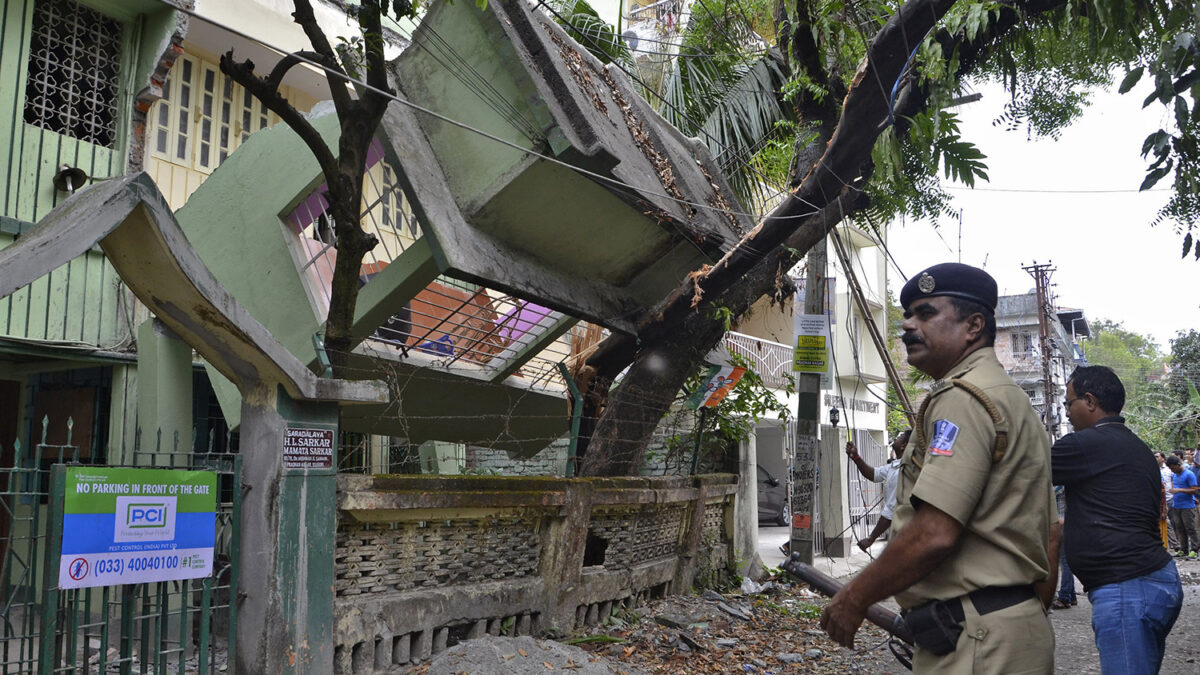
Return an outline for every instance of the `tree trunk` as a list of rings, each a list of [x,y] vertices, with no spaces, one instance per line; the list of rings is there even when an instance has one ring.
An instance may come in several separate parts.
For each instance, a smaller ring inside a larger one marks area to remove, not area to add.
[[[839,199],[820,213],[805,220],[790,237],[718,298],[703,302],[651,348],[638,352],[620,385],[613,390],[597,421],[582,462],[581,475],[632,475],[639,470],[655,429],[671,405],[687,377],[699,367],[705,355],[718,345],[727,330],[724,323],[716,318],[716,307],[727,308],[736,316],[741,316],[760,298],[769,293],[780,303],[790,303],[794,292],[786,273],[802,255],[838,223],[844,214],[865,207],[866,203],[857,192],[854,199]],[[601,372],[601,376],[591,381],[598,386],[616,373]]]
[[[904,77],[909,54],[949,9],[955,0],[914,0],[904,4],[871,41],[867,59],[855,75],[844,101],[842,114],[826,145],[824,136],[806,148],[798,148],[793,173],[807,172],[787,200],[715,265],[688,278],[666,301],[654,318],[642,324],[636,336],[614,334],[601,343],[586,362],[584,428],[595,430],[580,439],[584,474],[636,473],[657,423],[668,410],[687,375],[695,371],[723,334],[713,316],[715,307],[727,308],[740,317],[759,297],[778,289],[787,270],[845,216],[867,206],[860,189],[872,173],[871,152],[880,133],[891,124],[925,111],[929,94],[919,78],[909,77],[893,102],[888,89]],[[1064,0],[1036,0],[1002,7],[989,17],[988,25],[971,39],[941,31],[934,36],[946,57],[960,64],[956,76],[965,76],[1000,38],[1030,16],[1062,7]],[[609,393],[607,388],[627,365],[631,368],[618,388]],[[831,127],[822,116],[804,121],[823,132]],[[824,148],[818,159],[809,166],[812,151]]]

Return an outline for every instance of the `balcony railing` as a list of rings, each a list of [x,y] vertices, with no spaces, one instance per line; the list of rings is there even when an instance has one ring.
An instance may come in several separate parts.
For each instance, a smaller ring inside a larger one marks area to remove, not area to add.
[[[787,386],[792,367],[793,349],[788,345],[770,341],[735,332],[728,332],[725,337],[725,344],[731,353],[735,353],[749,361],[751,368],[761,376],[765,384],[771,388],[782,389]]]

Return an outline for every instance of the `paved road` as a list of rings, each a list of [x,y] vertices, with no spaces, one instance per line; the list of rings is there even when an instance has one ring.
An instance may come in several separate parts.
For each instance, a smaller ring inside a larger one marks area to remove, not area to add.
[[[1162,675],[1195,675],[1200,672],[1200,560],[1176,560],[1185,588],[1184,607],[1167,641],[1167,651],[1161,671]],[[1056,638],[1056,673],[1074,675],[1100,675],[1100,666],[1091,628],[1091,607],[1082,591],[1082,587],[1077,583],[1078,605],[1070,609],[1053,611],[1052,617]],[[767,566],[776,567],[785,559],[777,547],[788,539],[788,527],[759,527],[759,555]],[[854,555],[848,559],[814,558],[814,565],[834,577],[844,577],[853,574],[871,561],[871,557],[854,549]],[[871,551],[876,554],[886,545],[879,543]]]

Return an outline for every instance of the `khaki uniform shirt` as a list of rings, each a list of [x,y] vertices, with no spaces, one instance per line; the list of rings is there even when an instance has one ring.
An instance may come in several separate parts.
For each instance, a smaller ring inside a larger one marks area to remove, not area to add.
[[[914,504],[921,502],[938,508],[965,526],[955,551],[922,580],[895,596],[899,605],[907,610],[930,600],[951,599],[983,587],[1020,585],[1048,579],[1048,529],[1057,516],[1051,483],[1050,447],[1046,431],[1032,409],[1029,398],[1004,371],[991,348],[982,348],[968,355],[931,389],[924,419],[924,433],[928,447],[918,448],[915,433],[903,456],[893,528],[901,531],[915,516]],[[948,381],[958,377],[979,387],[999,410],[1008,427],[1008,445],[1003,457],[994,463],[995,424],[983,405],[971,394]]]

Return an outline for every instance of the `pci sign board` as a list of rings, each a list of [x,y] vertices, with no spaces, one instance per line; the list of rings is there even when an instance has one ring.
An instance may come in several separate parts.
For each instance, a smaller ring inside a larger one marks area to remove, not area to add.
[[[208,577],[211,573],[215,541],[216,474],[212,472],[96,467],[69,467],[67,471],[59,588],[80,588]]]

